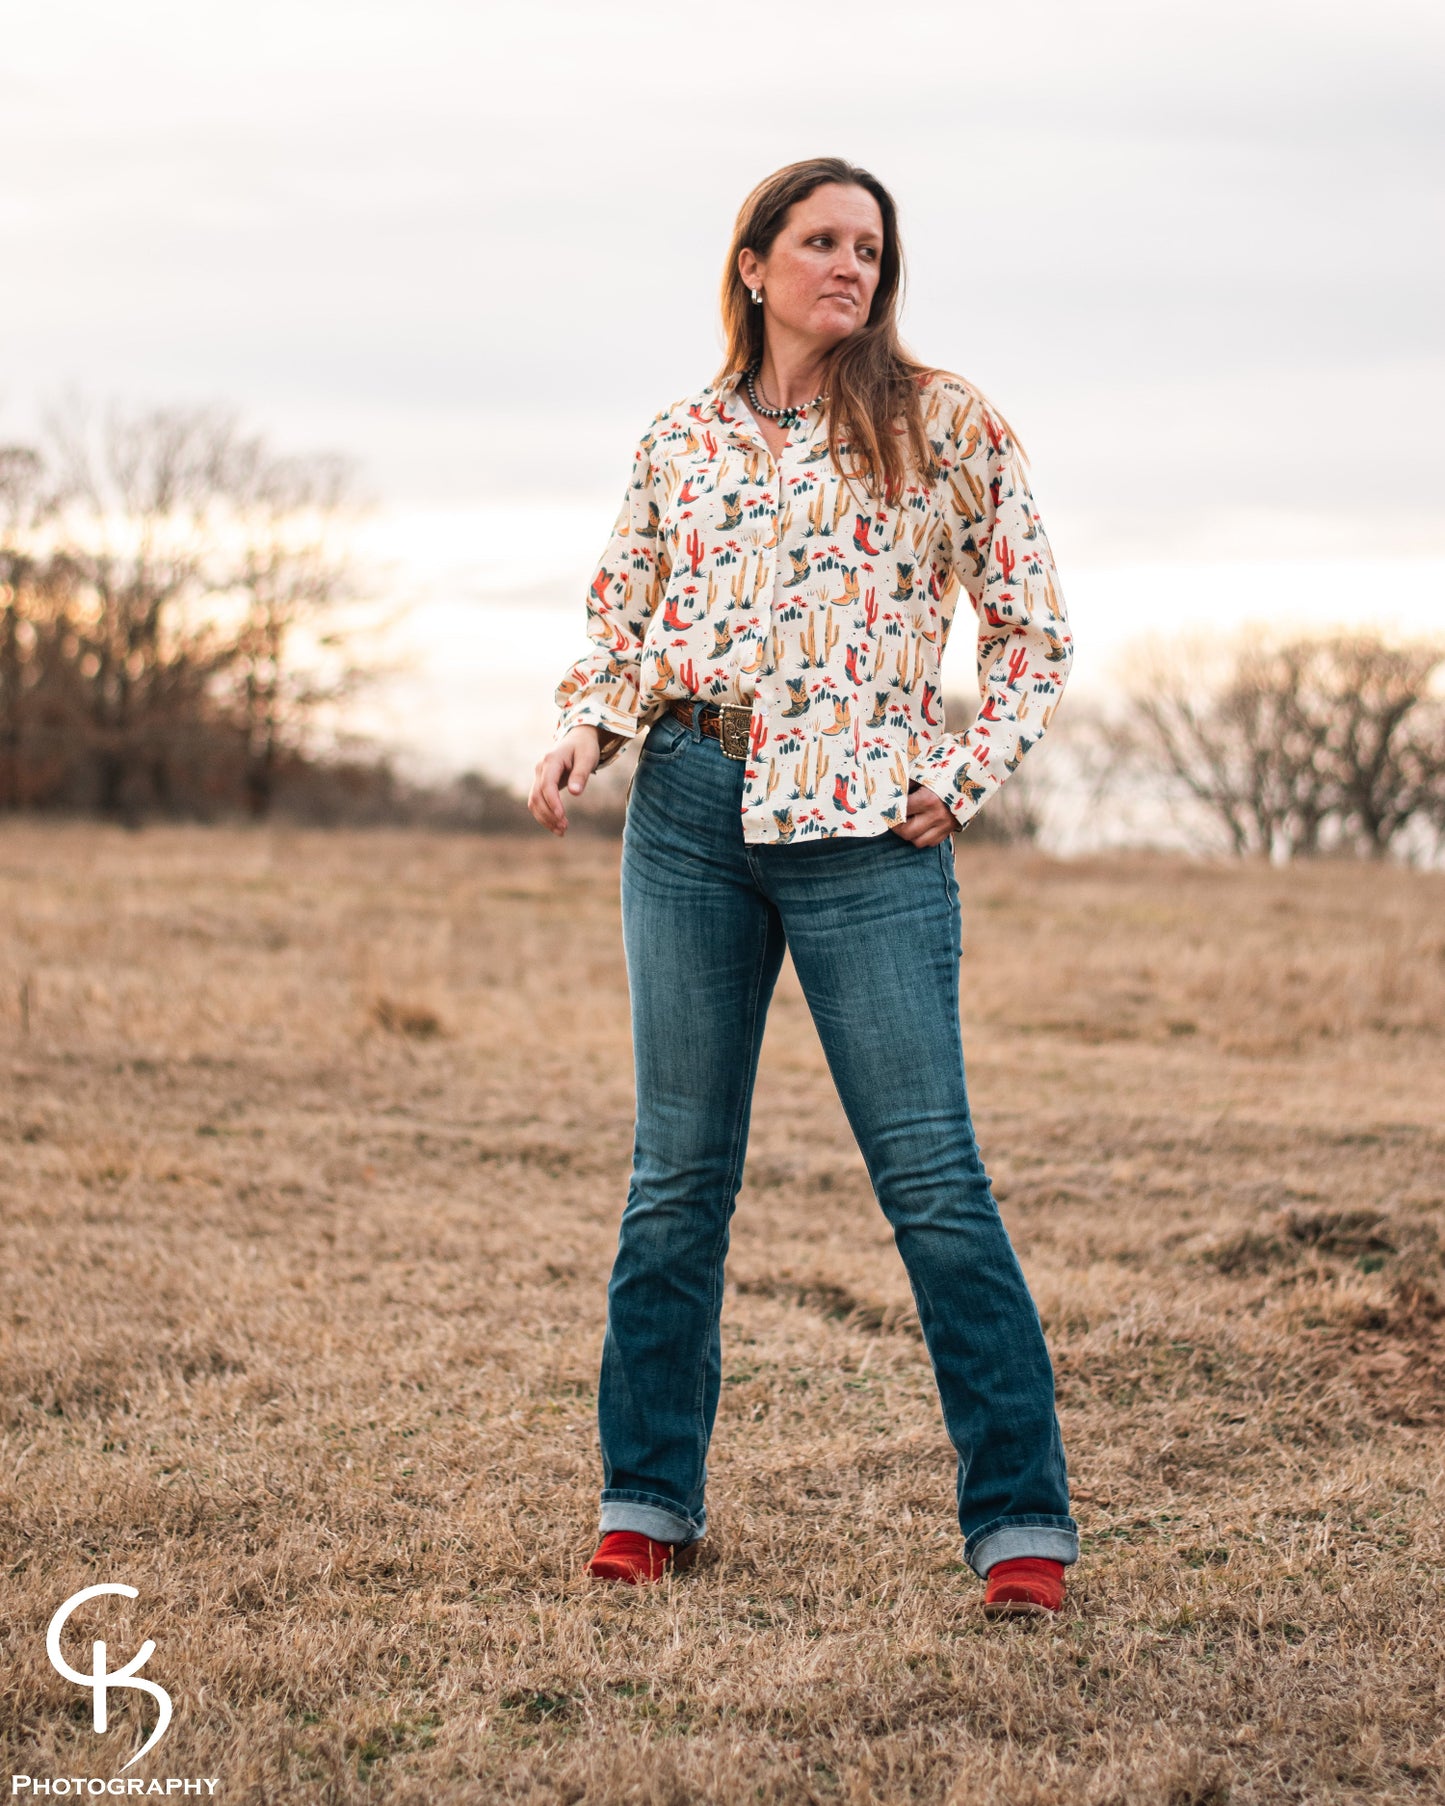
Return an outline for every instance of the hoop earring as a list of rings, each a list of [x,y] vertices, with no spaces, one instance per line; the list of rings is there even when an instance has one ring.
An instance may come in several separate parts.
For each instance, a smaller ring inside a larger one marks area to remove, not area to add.
[[[761,305],[762,299],[761,291],[755,288],[750,291],[751,293],[752,303]]]

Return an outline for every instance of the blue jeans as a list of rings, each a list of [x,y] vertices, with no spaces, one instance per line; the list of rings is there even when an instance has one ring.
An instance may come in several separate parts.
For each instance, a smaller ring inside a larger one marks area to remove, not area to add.
[[[895,835],[746,845],[739,822],[744,763],[668,712],[646,732],[629,795],[622,850],[621,901],[633,1031],[637,1105],[632,1173],[609,1288],[597,1407],[603,1471],[600,1526],[685,1544],[704,1535],[706,1459],[719,1398],[724,1261],[744,1163],[755,1077],[768,1005],[787,944],[847,1116],[909,1279],[957,1462],[957,1507],[967,1563],[978,1573],[1017,1555],[1078,1559],[1051,1365],[1038,1315],[993,1197],[970,1120],[959,1018],[960,909],[951,838],[921,849]]]

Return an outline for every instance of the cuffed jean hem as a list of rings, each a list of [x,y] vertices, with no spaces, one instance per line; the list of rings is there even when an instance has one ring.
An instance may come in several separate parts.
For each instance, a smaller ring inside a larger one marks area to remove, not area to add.
[[[635,1531],[659,1541],[686,1545],[701,1538],[705,1530],[705,1517],[698,1522],[659,1503],[651,1502],[644,1496],[615,1495],[602,1500],[600,1512],[599,1531],[602,1535],[615,1530]]]
[[[1072,1518],[1001,1518],[981,1527],[968,1538],[965,1545],[965,1561],[981,1577],[985,1577],[991,1567],[1004,1560],[1028,1557],[1056,1560],[1067,1566],[1076,1562],[1079,1555],[1077,1527]]]

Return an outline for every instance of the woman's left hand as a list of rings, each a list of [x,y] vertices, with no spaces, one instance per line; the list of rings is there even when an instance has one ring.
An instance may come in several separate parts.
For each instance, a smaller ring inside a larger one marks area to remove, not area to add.
[[[939,843],[953,833],[961,831],[961,825],[936,792],[914,780],[907,798],[907,815],[903,824],[891,824],[890,831],[918,846],[925,848]]]

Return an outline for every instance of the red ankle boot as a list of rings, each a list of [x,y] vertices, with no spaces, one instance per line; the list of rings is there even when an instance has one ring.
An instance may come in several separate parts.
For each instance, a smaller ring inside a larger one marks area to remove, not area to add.
[[[997,1563],[990,1568],[987,1575],[984,1613],[991,1618],[1014,1616],[1049,1616],[1061,1611],[1065,1596],[1063,1563],[1044,1558],[1015,1558]]]
[[[659,1579],[674,1562],[677,1545],[656,1540],[638,1532],[619,1530],[604,1535],[586,1571],[597,1577],[632,1584]]]

